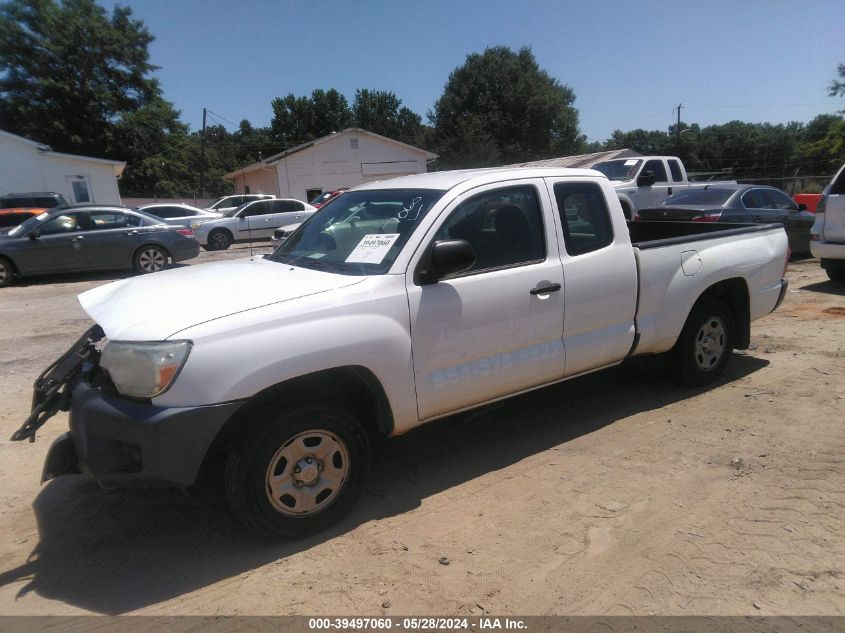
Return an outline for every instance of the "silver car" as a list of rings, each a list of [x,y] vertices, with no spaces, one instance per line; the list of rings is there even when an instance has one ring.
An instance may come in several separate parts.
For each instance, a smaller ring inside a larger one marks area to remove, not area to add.
[[[182,203],[155,203],[137,207],[137,211],[153,216],[160,219],[167,224],[182,226],[195,229],[203,222],[219,218],[222,214],[201,209]]]

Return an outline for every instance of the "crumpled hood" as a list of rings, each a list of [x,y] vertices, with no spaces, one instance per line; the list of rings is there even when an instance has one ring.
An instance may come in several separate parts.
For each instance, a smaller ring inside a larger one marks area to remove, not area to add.
[[[187,266],[110,283],[79,295],[78,300],[83,308],[103,329],[107,337],[113,340],[151,341],[164,340],[191,326],[247,310],[341,288],[361,282],[363,278],[309,270],[254,257],[247,259]]]

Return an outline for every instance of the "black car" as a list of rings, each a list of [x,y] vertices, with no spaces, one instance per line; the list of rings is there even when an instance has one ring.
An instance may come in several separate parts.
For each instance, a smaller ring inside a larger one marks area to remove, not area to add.
[[[806,253],[810,251],[810,230],[816,218],[805,206],[796,204],[790,197],[775,187],[760,185],[728,183],[680,190],[657,206],[638,210],[634,220],[639,221],[649,220],[736,223],[783,223],[788,238],[790,250],[794,253]]]
[[[25,208],[42,209],[47,209],[69,205],[61,194],[53,192],[27,192],[25,193],[11,193],[0,196],[0,209],[21,209]]]
[[[164,268],[171,262],[183,261],[198,256],[199,246],[190,229],[162,224],[158,218],[122,207],[70,207],[53,209],[27,220],[4,235],[0,235],[0,287],[8,285],[17,277],[65,272],[134,268],[139,273],[155,272]]]

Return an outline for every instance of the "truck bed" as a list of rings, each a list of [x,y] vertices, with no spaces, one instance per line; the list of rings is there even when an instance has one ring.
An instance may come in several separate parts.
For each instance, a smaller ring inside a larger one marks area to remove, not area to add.
[[[627,224],[632,244],[641,250],[697,241],[749,234],[766,231],[777,228],[782,228],[782,224],[726,223],[713,223],[674,221],[628,221]]]
[[[658,353],[666,351],[674,344],[694,303],[706,289],[718,284],[727,284],[741,294],[748,293],[749,320],[754,320],[774,309],[780,292],[786,242],[786,235],[781,224],[738,224],[656,221],[628,223],[639,275],[639,292],[637,310],[637,330],[641,337],[635,353]]]

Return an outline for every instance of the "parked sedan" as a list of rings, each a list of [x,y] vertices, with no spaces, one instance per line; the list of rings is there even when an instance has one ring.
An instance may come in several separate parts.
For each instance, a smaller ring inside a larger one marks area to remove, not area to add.
[[[789,241],[789,247],[793,253],[806,253],[810,251],[810,229],[815,221],[815,216],[778,189],[770,186],[742,184],[721,184],[695,189],[685,189],[674,194],[657,206],[638,210],[634,221],[653,220],[734,223],[783,223]]]
[[[139,273],[155,272],[164,268],[171,262],[183,261],[198,256],[199,246],[190,229],[166,225],[155,217],[122,207],[70,207],[51,210],[26,220],[4,235],[0,235],[0,287],[8,285],[16,278],[52,273],[134,268]]]
[[[223,217],[221,213],[206,211],[186,204],[178,203],[156,203],[137,207],[138,211],[145,213],[160,219],[166,224],[182,226],[195,229],[203,222]]]
[[[300,223],[312,215],[316,210],[313,206],[294,199],[268,199],[250,202],[230,212],[224,213],[224,217],[201,224],[196,230],[196,238],[203,247],[209,250],[224,250],[229,248],[233,243],[270,240],[276,228]]]

